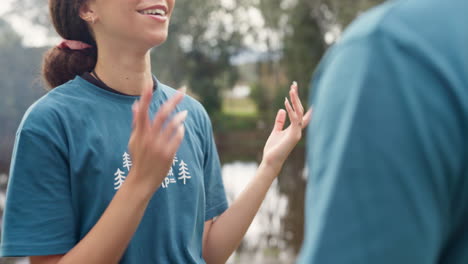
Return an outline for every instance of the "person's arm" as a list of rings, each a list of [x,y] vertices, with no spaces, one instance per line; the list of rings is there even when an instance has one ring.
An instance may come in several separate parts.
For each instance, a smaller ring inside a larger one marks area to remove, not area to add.
[[[332,263],[355,264],[361,263],[400,264],[420,264],[439,263],[443,244],[450,226],[450,179],[460,172],[464,156],[464,138],[453,99],[446,81],[431,63],[431,54],[423,54],[425,44],[415,45],[399,42],[397,37],[379,33],[338,44],[326,58],[315,80],[314,117],[308,132],[308,180],[306,204],[305,238],[298,263]]]
[[[96,224],[91,230],[71,251],[64,255],[48,256],[34,256],[30,257],[31,264],[52,264],[85,263],[118,263],[124,252],[129,242],[140,222],[149,201],[152,195],[152,191],[148,188],[144,188],[131,179],[135,178],[131,171],[128,178],[119,191],[117,192],[109,206]],[[114,231],[119,229],[119,233]]]
[[[184,97],[180,92],[163,105],[153,121],[149,120],[148,111],[152,95],[152,91],[148,89],[144,93],[140,102],[134,105],[134,128],[129,143],[129,148],[132,156],[133,166],[125,182],[119,190],[97,223],[83,239],[65,255],[29,257],[32,264],[86,264],[118,263],[126,249],[143,216],[147,206],[153,194],[157,190],[168,171],[174,156],[183,138],[184,133],[183,122],[188,112],[182,112],[176,115],[167,126],[163,125],[177,105]],[[164,142],[165,148],[161,149],[161,142]]]
[[[304,115],[304,111],[298,96],[297,85],[291,86],[290,94],[294,108],[290,105],[289,101],[285,101],[285,105],[292,124],[288,128],[283,130],[286,119],[286,113],[283,109],[279,111],[276,119],[274,128],[266,144],[262,161],[255,176],[245,189],[229,208],[214,221],[209,221],[205,224],[205,228],[203,248],[203,255],[207,264],[213,264],[224,263],[239,245],[247,230],[253,220],[261,205],[271,184],[278,175],[284,162],[294,147],[301,138],[302,134],[302,129],[309,123],[311,116],[311,110]]]

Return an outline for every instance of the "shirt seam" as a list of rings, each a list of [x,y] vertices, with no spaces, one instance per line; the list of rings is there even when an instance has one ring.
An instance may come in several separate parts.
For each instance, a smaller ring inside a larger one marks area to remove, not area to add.
[[[223,202],[216,205],[217,206],[210,207],[210,209],[206,210],[205,214],[205,218],[211,218],[209,219],[205,219],[205,221],[209,220],[217,216],[209,217],[208,216],[215,212],[219,209],[222,208],[227,207],[228,203],[227,201],[223,201]]]
[[[30,244],[2,244],[0,247],[0,256],[5,257],[9,256],[14,257],[24,256],[43,255],[47,255],[65,253],[69,251],[75,244],[75,242],[70,242],[50,244],[46,244],[46,243],[38,245]]]

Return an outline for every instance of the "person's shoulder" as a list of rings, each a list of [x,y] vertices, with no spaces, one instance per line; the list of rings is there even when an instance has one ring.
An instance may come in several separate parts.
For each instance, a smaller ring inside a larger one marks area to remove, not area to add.
[[[204,137],[208,132],[212,130],[211,119],[208,113],[202,104],[198,100],[193,97],[189,95],[185,95],[184,100],[180,103],[179,108],[181,111],[188,110],[188,116],[185,122],[186,125],[190,127],[190,131],[196,131],[200,137]],[[177,90],[167,85],[158,82],[158,88],[160,88],[166,100],[170,98],[177,93]]]
[[[365,39],[374,38],[378,34],[384,30],[384,26],[387,22],[390,16],[392,16],[394,11],[397,7],[397,2],[391,1],[378,6],[377,6],[362,14],[351,23],[338,41],[336,46],[342,46],[358,41],[367,40]]]
[[[38,99],[30,106],[28,108],[23,116],[17,132],[26,131],[36,131],[39,129],[56,129],[63,120],[64,109],[73,106],[72,97],[70,95],[76,92],[77,84],[73,81],[69,81],[69,82],[54,88]]]
[[[404,31],[411,31],[414,25],[407,25],[405,19],[407,6],[410,1],[402,0],[395,0],[389,1],[374,7],[360,15],[349,25],[335,45],[334,49],[345,49],[351,46],[373,46],[377,43],[381,44],[383,42],[393,42],[397,38],[401,39],[407,37]]]
[[[187,110],[189,110],[191,114],[196,114],[198,117],[203,118],[207,118],[208,116],[206,111],[204,107],[198,100],[191,96],[187,94],[186,94],[182,102],[181,103],[181,107],[182,107]],[[160,82],[158,84],[158,88],[160,88],[167,99],[168,99],[173,96],[178,92],[177,90],[167,85]]]
[[[315,72],[315,76],[321,76],[324,70],[339,56],[343,54],[355,54],[352,56],[359,56],[358,53],[371,53],[380,52],[376,50],[383,49],[381,43],[389,40],[391,38],[387,34],[389,22],[398,8],[402,4],[401,1],[388,1],[369,10],[360,15],[348,26],[336,42],[330,48],[326,53]],[[314,78],[315,82],[318,78]]]
[[[468,21],[462,11],[468,8],[468,2],[459,0],[440,1],[430,0],[421,1],[417,0],[410,1],[406,0],[390,0],[369,10],[358,17],[345,31],[336,46],[343,47],[356,43],[361,44],[372,44],[385,42],[402,46],[413,46],[418,47],[430,45],[437,47],[433,42],[444,41],[444,37],[452,37],[455,32],[446,29],[459,27],[462,20]]]
[[[372,57],[379,57],[379,61],[392,60],[404,60],[409,58],[408,54],[411,54],[413,59],[429,61],[433,63],[441,63],[433,61],[442,58],[447,61],[443,65],[453,65],[453,61],[460,60],[457,51],[467,43],[462,39],[468,39],[468,32],[461,33],[459,29],[448,32],[447,28],[460,28],[460,20],[468,20],[460,11],[464,5],[468,8],[468,2],[459,0],[439,1],[429,0],[425,1],[413,0],[390,0],[369,10],[355,19],[344,32],[341,37],[329,50],[317,69],[315,74],[320,75],[326,67],[341,55],[346,54],[348,58],[361,60],[363,56]],[[447,39],[454,40],[447,43]]]

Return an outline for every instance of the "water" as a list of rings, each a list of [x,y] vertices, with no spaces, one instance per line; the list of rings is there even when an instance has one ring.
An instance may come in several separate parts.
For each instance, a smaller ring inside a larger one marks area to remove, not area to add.
[[[279,192],[278,182],[276,179],[267,194],[266,198],[250,227],[239,250],[228,260],[227,264],[240,263],[291,263],[293,257],[286,243],[281,239],[282,235],[282,221],[287,213],[288,203],[287,197]],[[223,165],[223,178],[228,198],[230,203],[238,196],[254,176],[258,166],[257,162],[236,162]]]

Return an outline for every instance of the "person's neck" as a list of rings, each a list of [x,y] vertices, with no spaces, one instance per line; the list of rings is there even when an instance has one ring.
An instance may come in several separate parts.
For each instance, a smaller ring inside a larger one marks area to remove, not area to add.
[[[94,70],[98,76],[105,84],[113,89],[125,94],[132,95],[140,95],[144,89],[150,87],[151,89],[154,85],[151,70],[150,51],[144,52],[139,52],[117,45],[106,45],[106,43],[99,43],[97,64]]]

